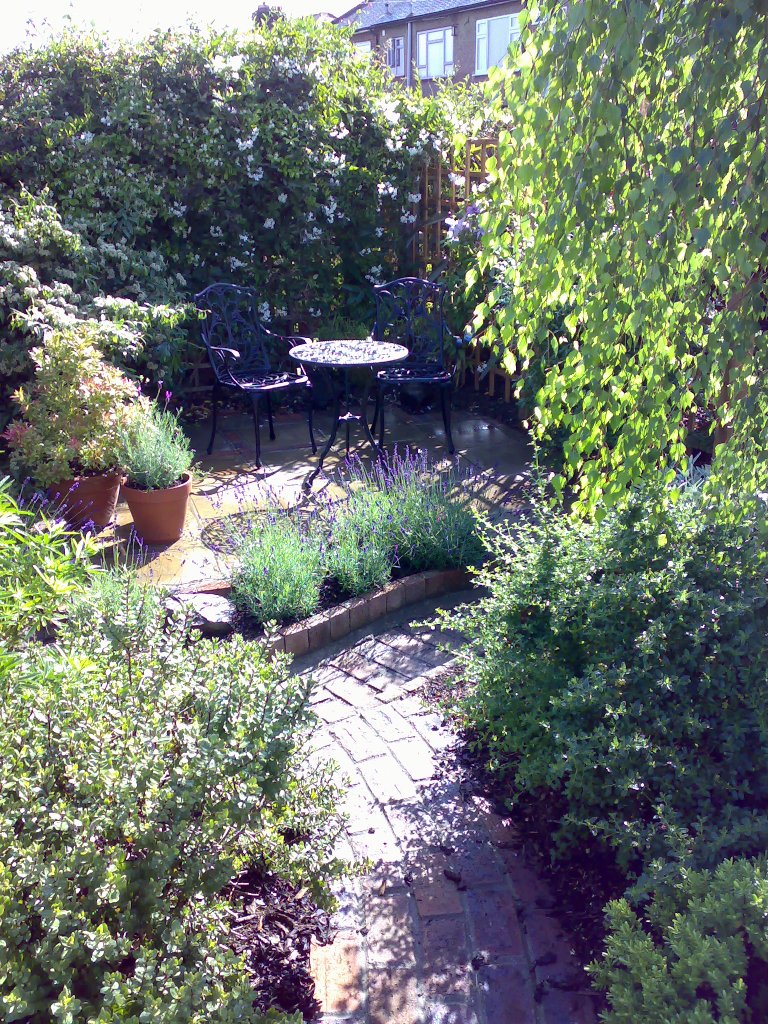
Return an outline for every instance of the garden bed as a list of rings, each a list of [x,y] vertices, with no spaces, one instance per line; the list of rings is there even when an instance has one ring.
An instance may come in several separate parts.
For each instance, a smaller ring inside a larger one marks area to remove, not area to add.
[[[208,524],[204,542],[232,567],[227,578],[184,586],[175,596],[215,594],[232,600],[228,609],[222,605],[226,623],[251,637],[264,639],[268,649],[302,655],[409,604],[468,585],[467,566],[479,565],[485,553],[481,539],[481,519],[474,499],[476,478],[453,467],[446,469],[429,464],[426,452],[394,451],[385,462],[369,468],[357,460],[346,464],[344,475],[334,479],[333,500],[320,496],[290,508],[281,507],[275,495],[267,507],[255,506]],[[202,601],[191,600],[205,620]]]
[[[329,600],[328,607],[298,622],[283,626],[267,637],[264,626],[256,624],[244,614],[237,621],[238,631],[248,636],[265,640],[265,645],[269,651],[301,655],[320,648],[376,621],[385,615],[425,599],[465,589],[471,585],[472,573],[467,569],[448,569],[419,572],[396,580],[366,595],[341,601]],[[228,598],[232,593],[231,581],[223,580],[187,584],[174,591],[174,597],[182,601],[200,594]]]
[[[262,1013],[274,1008],[289,1013],[300,1012],[306,1020],[315,1020],[321,1009],[315,994],[315,984],[310,972],[310,952],[312,940],[327,945],[332,939],[330,915],[318,906],[308,891],[273,873],[255,866],[243,872],[231,882],[226,891],[229,906],[230,928],[223,940],[236,954],[244,957],[245,967],[254,989],[254,1004]]]

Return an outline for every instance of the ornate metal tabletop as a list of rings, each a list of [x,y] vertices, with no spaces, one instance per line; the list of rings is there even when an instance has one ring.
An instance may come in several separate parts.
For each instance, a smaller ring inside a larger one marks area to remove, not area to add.
[[[408,349],[401,345],[368,339],[347,339],[320,341],[313,341],[293,347],[290,351],[290,357],[302,364],[346,369],[358,366],[378,366],[400,362],[408,356]]]

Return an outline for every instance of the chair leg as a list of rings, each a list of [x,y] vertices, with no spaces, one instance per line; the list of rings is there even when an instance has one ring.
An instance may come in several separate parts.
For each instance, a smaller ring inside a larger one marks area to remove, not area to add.
[[[308,426],[312,452],[314,456],[317,452],[317,447],[314,435],[313,426],[313,397],[311,387],[306,387],[307,406]]]
[[[451,396],[450,387],[441,387],[441,403],[443,419],[446,435],[448,442],[448,452],[452,455],[456,452],[452,437],[451,430]]]
[[[256,449],[255,462],[256,468],[261,467],[260,452],[260,440],[259,417],[259,394],[257,392],[252,394],[251,398],[252,410],[252,416],[254,425],[255,439],[255,451]]]
[[[217,426],[218,391],[218,387],[215,383],[212,390],[212,428],[209,442],[207,450],[209,456],[212,452]]]
[[[273,422],[272,404],[271,399],[271,394],[267,391],[267,408],[269,428],[270,440],[275,440],[275,434]]]

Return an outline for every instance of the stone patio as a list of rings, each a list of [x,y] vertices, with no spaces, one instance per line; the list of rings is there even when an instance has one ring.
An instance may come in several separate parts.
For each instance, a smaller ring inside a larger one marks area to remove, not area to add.
[[[198,457],[194,470],[193,489],[184,536],[174,545],[142,549],[142,574],[171,586],[228,576],[230,566],[226,556],[216,549],[216,524],[257,504],[275,500],[287,508],[302,500],[302,483],[318,461],[310,450],[305,414],[282,412],[275,414],[276,441],[269,441],[266,423],[262,424],[262,468],[254,469],[255,450],[251,417],[244,410],[221,414],[213,455],[205,455],[209,434],[207,421],[187,429]],[[478,503],[493,518],[515,513],[527,502],[531,451],[524,434],[489,420],[457,413],[453,426],[457,466],[485,472],[477,489]],[[387,444],[426,449],[432,462],[449,464],[440,412],[412,414],[393,406],[387,413]],[[312,495],[334,492],[333,476],[343,471],[345,453],[340,429],[335,448],[325,461],[324,469],[314,482]],[[119,504],[115,533],[103,535],[104,542],[125,546],[129,540],[131,519],[126,505]],[[331,416],[321,411],[316,414],[315,432],[319,450],[327,438]],[[352,426],[351,451],[367,463],[371,457],[369,445],[362,443],[359,430]]]

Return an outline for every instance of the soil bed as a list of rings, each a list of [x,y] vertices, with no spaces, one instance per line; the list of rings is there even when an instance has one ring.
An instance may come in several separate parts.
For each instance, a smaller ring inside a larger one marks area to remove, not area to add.
[[[254,1004],[261,1013],[273,1008],[288,1012],[301,1012],[307,1021],[316,1019],[321,1008],[315,996],[315,985],[310,973],[310,949],[312,938],[324,945],[332,940],[329,914],[317,906],[306,889],[299,889],[283,879],[258,867],[253,867],[237,877],[227,888],[226,895],[230,903],[231,926],[226,941],[236,954],[244,955],[246,968],[254,989]]]

